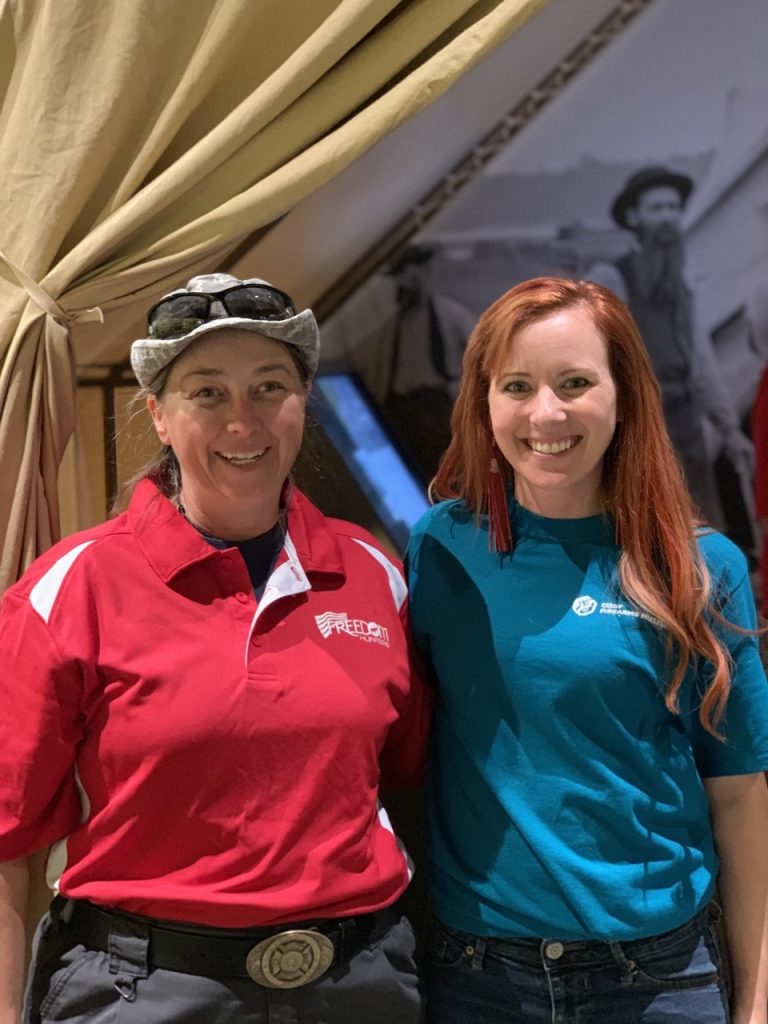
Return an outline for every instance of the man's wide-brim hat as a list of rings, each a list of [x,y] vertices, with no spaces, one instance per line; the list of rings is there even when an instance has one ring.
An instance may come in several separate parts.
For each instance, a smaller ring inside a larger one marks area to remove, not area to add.
[[[632,230],[626,219],[627,212],[635,206],[640,195],[650,189],[663,186],[673,187],[679,194],[683,205],[687,202],[693,188],[693,180],[686,175],[671,170],[662,166],[650,166],[642,169],[632,174],[621,191],[612,204],[611,213],[614,220],[621,228]]]
[[[161,371],[197,339],[208,333],[230,327],[240,328],[284,343],[296,349],[311,378],[316,372],[319,362],[320,338],[318,325],[312,310],[306,309],[282,319],[257,319],[241,316],[215,315],[196,326],[183,336],[170,338],[152,337],[138,339],[131,345],[130,360],[135,375],[142,388],[150,385]],[[262,279],[251,278],[243,281],[229,274],[214,273],[193,277],[184,288],[175,290],[163,296],[161,300],[193,293],[215,296],[239,285],[264,285],[271,290],[275,287]]]

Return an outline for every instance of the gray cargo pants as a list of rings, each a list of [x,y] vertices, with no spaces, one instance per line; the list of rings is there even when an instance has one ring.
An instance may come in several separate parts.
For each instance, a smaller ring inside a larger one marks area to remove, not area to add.
[[[247,978],[214,978],[149,967],[147,940],[116,928],[110,939],[110,951],[91,950],[81,943],[73,945],[64,925],[46,914],[38,928],[23,1017],[24,1024],[229,1024],[418,1024],[422,1021],[422,1005],[413,958],[414,938],[409,921],[395,910],[385,911],[367,946],[345,963],[331,968],[323,977],[303,987],[283,990],[263,987]]]

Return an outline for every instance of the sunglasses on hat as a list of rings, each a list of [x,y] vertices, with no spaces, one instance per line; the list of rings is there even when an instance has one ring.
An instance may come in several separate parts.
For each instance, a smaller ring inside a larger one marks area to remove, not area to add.
[[[277,321],[288,319],[296,315],[293,303],[287,294],[272,286],[264,284],[239,284],[216,293],[185,292],[164,297],[150,309],[147,315],[148,337],[160,339],[173,339],[180,338],[207,322],[228,317],[256,320]]]

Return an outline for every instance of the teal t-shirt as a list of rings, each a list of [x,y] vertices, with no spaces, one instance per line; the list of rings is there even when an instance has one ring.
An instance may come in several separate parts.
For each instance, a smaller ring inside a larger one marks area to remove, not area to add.
[[[429,783],[429,855],[434,912],[448,925],[480,935],[626,940],[661,933],[690,919],[712,896],[717,864],[702,777],[752,773],[768,769],[768,689],[754,636],[721,629],[734,661],[733,680],[721,743],[702,729],[697,714],[708,666],[689,669],[680,693],[681,716],[670,714],[663,701],[669,675],[661,628],[620,594],[612,522],[602,515],[574,520],[547,519],[511,504],[515,549],[504,556],[489,551],[487,527],[458,502],[444,502],[431,509],[415,527],[407,557],[412,622],[416,641],[434,671],[439,692]],[[698,539],[726,619],[751,629],[755,623],[754,605],[744,555],[722,535],[707,532]]]

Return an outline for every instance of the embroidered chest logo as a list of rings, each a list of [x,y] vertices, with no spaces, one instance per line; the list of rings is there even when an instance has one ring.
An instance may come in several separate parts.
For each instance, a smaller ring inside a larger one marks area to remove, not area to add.
[[[578,616],[586,616],[591,614],[597,609],[597,601],[588,595],[583,595],[576,598],[572,605],[572,609]]]
[[[389,647],[389,634],[386,628],[374,622],[360,619],[350,619],[347,613],[340,613],[329,611],[315,617],[318,628],[322,636],[327,639],[333,635],[343,633],[361,640],[367,643],[373,643]]]
[[[626,607],[622,602],[602,601],[599,606],[599,614],[613,616],[624,619],[644,620],[651,623],[658,628],[664,629],[663,624],[658,619],[644,611]],[[571,607],[574,613],[581,617],[593,614],[598,608],[598,602],[589,595],[581,595],[573,601]]]

